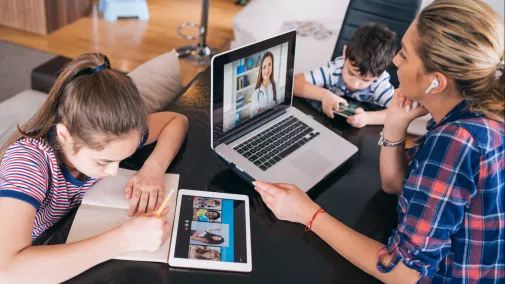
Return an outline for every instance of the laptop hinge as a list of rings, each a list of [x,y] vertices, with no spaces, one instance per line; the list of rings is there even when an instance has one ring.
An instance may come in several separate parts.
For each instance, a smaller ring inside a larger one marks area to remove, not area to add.
[[[225,144],[229,144],[260,127],[271,121],[276,118],[286,113],[286,109],[282,109],[282,110],[277,111],[268,116],[267,116],[260,120],[248,126],[242,130],[225,139],[223,142]]]

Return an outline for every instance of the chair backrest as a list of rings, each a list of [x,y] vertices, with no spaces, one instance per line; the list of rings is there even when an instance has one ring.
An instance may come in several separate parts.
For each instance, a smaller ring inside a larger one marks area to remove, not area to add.
[[[333,54],[332,59],[342,56],[343,48],[351,38],[357,28],[366,23],[372,22],[384,24],[397,35],[396,45],[398,52],[401,48],[401,39],[416,16],[421,6],[421,0],[351,0],[348,7],[343,23]],[[398,86],[397,69],[392,63],[387,70],[391,77],[390,81],[396,89]]]

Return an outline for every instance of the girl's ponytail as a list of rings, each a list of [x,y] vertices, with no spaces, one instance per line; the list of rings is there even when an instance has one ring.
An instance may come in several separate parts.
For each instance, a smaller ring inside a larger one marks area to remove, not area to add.
[[[21,126],[18,125],[17,130],[11,137],[0,149],[0,160],[11,144],[23,137],[38,139],[46,136],[57,123],[64,123],[80,145],[85,145],[95,148],[103,147],[103,143],[110,139],[94,139],[95,134],[101,134],[107,136],[118,136],[123,135],[132,130],[146,131],[147,125],[147,115],[139,93],[131,78],[110,69],[110,62],[105,55],[97,53],[89,53],[80,56],[64,67],[50,91],[46,101],[30,120]]]

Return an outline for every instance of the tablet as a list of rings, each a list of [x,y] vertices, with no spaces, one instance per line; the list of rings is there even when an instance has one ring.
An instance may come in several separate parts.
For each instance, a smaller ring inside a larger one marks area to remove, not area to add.
[[[181,189],[178,193],[177,203],[171,241],[169,259],[169,266],[189,268],[245,272],[252,272],[249,200],[248,196],[232,194]]]

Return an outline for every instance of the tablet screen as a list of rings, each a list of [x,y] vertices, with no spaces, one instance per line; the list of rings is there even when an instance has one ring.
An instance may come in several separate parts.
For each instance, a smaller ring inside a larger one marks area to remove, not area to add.
[[[246,233],[245,204],[244,200],[234,200],[217,198],[183,195],[181,201],[176,244],[174,253],[174,257],[179,258],[226,262],[247,263]]]

